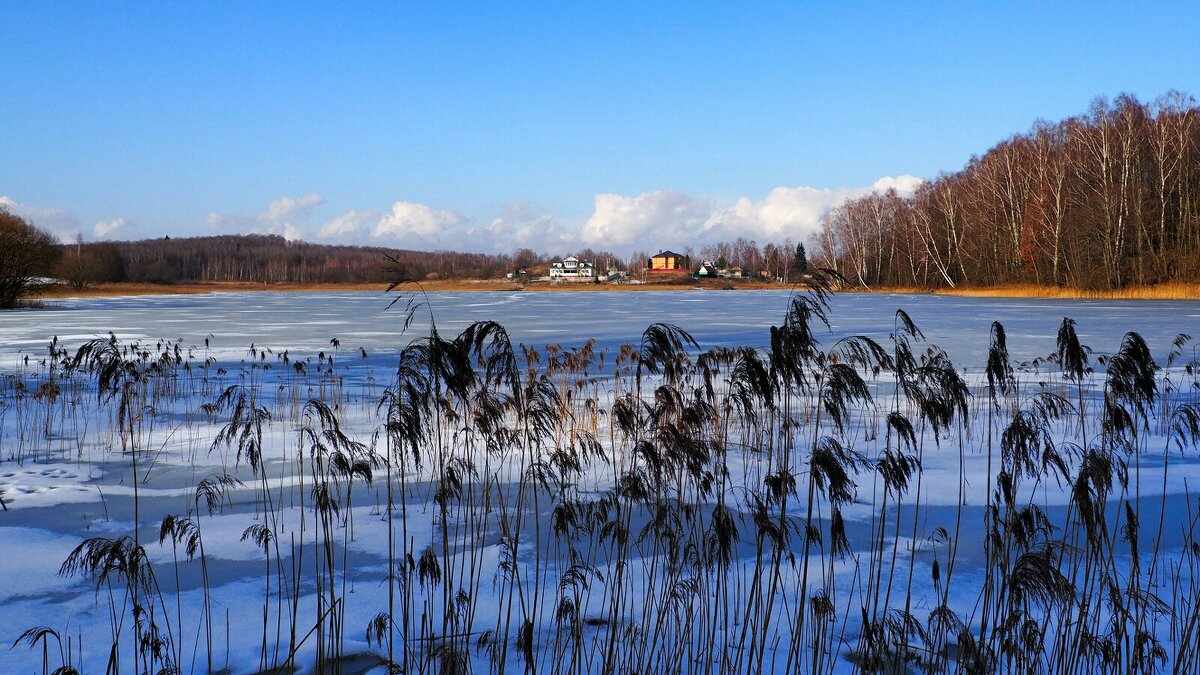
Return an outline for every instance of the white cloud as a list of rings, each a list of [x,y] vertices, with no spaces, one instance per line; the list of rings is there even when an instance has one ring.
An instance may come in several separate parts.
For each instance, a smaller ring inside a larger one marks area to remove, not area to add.
[[[261,226],[251,229],[250,234],[277,234],[281,237],[290,241],[298,241],[306,237],[305,231],[289,222],[276,222]]]
[[[851,188],[777,187],[758,202],[743,196],[727,208],[719,208],[713,199],[691,196],[675,189],[646,193],[631,197],[613,194],[597,194],[593,213],[580,232],[580,239],[589,246],[624,252],[634,248],[683,248],[743,237],[764,243],[789,238],[800,242],[817,230],[826,214],[846,201],[874,192],[894,189],[903,194],[910,194],[923,181],[913,176],[883,177],[869,187]]]
[[[228,214],[220,214],[215,212],[211,212],[205,216],[205,220],[209,228],[219,233],[228,234],[237,234],[250,231],[255,227],[256,219],[250,217]]]
[[[515,201],[504,205],[501,216],[498,220],[509,222],[528,222],[534,220],[542,215],[541,211],[529,201]]]
[[[281,236],[288,241],[296,241],[306,239],[306,233],[288,221],[284,223],[276,224],[261,229],[256,233],[265,234],[276,234]]]
[[[445,231],[466,222],[465,217],[452,210],[435,210],[423,204],[405,201],[398,201],[393,204],[391,212],[384,215],[372,230],[371,236],[376,239],[387,238],[400,242],[406,242],[414,244],[435,244],[444,240]]]
[[[760,242],[802,241],[819,228],[822,218],[846,200],[889,189],[909,195],[924,181],[911,175],[885,176],[869,186],[848,188],[776,187],[759,199],[743,197],[730,202],[669,189],[630,196],[608,193],[594,195],[592,214],[584,221],[559,219],[526,200],[502,205],[499,215],[487,220],[474,220],[453,209],[440,209],[418,202],[397,199],[387,210],[349,210],[325,222],[316,230],[314,238],[331,243],[368,244],[423,250],[508,253],[524,247],[551,254],[570,253],[586,247],[626,254],[635,250],[700,248],[706,244],[743,237]],[[256,216],[210,213],[205,217],[209,226],[218,232],[276,234],[292,240],[309,238],[306,223],[326,200],[321,194],[311,193],[298,197],[279,197]],[[128,224],[120,218],[96,223],[91,232],[98,238],[110,238]],[[70,212],[46,209],[47,214],[75,218]],[[0,198],[0,204],[16,204],[7,198]]]
[[[501,216],[493,219],[487,228],[487,232],[491,250],[499,252],[511,252],[518,248],[531,248],[539,251],[560,250],[564,247],[573,247],[577,241],[575,233],[567,231],[560,222],[528,201],[519,201],[506,204],[502,210]]]
[[[36,226],[51,233],[64,243],[74,242],[79,233],[79,221],[75,213],[71,210],[21,203],[7,196],[0,196],[0,206],[5,208]]]
[[[793,188],[777,187],[761,200],[756,202],[744,197],[740,199],[730,208],[719,214],[715,214],[710,224],[718,237],[732,237],[743,236],[754,239],[775,240],[789,237],[802,238],[819,227],[820,220],[826,213],[849,197],[846,191],[800,187]]]
[[[257,217],[262,222],[272,224],[280,224],[298,220],[303,221],[308,219],[315,208],[325,203],[324,197],[316,193],[309,193],[297,199],[282,197],[273,201],[263,213]]]
[[[711,200],[692,197],[679,190],[663,190],[630,197],[609,193],[595,195],[594,210],[580,233],[580,237],[587,245],[612,250],[624,250],[635,247],[669,246],[671,241],[690,240],[705,231],[715,209]]]
[[[279,235],[290,241],[303,239],[307,236],[301,225],[309,219],[316,208],[325,203],[324,197],[316,193],[310,193],[298,198],[282,197],[272,201],[264,211],[254,217],[232,214],[208,213],[205,219],[210,228],[219,232]]]
[[[918,187],[925,182],[924,179],[914,176],[908,174],[895,177],[887,176],[879,179],[872,187],[874,191],[883,192],[889,189],[895,189],[900,195],[910,195],[915,192]]]
[[[758,200],[745,196],[730,202],[669,189],[628,196],[610,193],[594,195],[592,212],[585,222],[560,220],[530,202],[516,201],[502,206],[499,215],[488,220],[474,220],[453,209],[437,209],[418,202],[398,200],[387,210],[350,210],[324,223],[316,232],[315,238],[331,242],[384,245],[423,250],[448,250],[507,253],[525,247],[552,254],[574,252],[585,246],[624,254],[639,249],[702,247],[709,243],[743,237],[763,243],[787,239],[800,242],[817,230],[827,213],[847,200],[891,188],[904,195],[910,194],[924,181],[911,175],[884,176],[869,186],[848,188],[776,187]],[[270,202],[263,211],[255,215],[208,213],[206,221],[215,232],[277,234],[291,240],[308,238],[307,223],[326,200],[320,193],[310,193],[297,197],[281,197]],[[20,203],[2,195],[0,205],[56,235],[61,241],[72,241],[80,231],[78,216],[69,210]],[[122,218],[94,222],[90,232],[96,240],[128,236],[132,224]]]
[[[368,239],[374,244],[421,250],[495,251],[507,252],[529,241],[543,242],[554,220],[527,204],[515,203],[505,207],[503,216],[484,224],[473,221],[454,210],[438,210],[423,204],[401,200],[394,203],[389,211],[349,211],[327,222],[318,232],[318,238],[361,245]]]
[[[339,239],[348,240],[357,236],[361,236],[364,230],[374,223],[378,223],[382,217],[382,213],[374,211],[358,211],[352,210],[333,219],[319,229],[317,236],[323,239]]]
[[[95,223],[92,228],[92,233],[95,238],[100,240],[113,239],[120,232],[126,229],[128,222],[123,218],[117,218],[107,221],[100,221]]]

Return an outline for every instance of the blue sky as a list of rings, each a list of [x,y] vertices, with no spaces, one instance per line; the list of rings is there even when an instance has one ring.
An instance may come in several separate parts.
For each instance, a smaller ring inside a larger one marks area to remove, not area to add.
[[[1130,92],[1147,101],[1173,88],[1200,95],[1200,10],[1195,3],[857,3],[702,4],[356,3],[352,7],[274,3],[1,3],[0,201],[61,236],[80,231],[87,239],[261,231],[311,240],[504,252],[523,245],[551,253],[583,246],[624,250],[697,246],[717,238],[801,239],[833,204],[877,186],[905,188],[949,170],[1040,118],[1057,119],[1084,112],[1092,98]]]

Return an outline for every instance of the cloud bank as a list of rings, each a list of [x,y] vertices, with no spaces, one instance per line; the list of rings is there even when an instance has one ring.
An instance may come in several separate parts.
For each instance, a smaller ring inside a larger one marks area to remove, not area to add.
[[[649,249],[699,247],[711,243],[743,237],[761,242],[806,239],[819,229],[822,218],[847,200],[890,189],[909,195],[924,181],[914,176],[883,177],[869,186],[853,188],[777,187],[757,201],[744,197],[724,206],[712,197],[691,195],[679,190],[662,190],[629,196],[611,193],[595,194],[591,215],[583,222],[561,221],[528,202],[514,202],[504,206],[500,215],[488,221],[475,221],[454,210],[440,210],[410,201],[396,201],[389,211],[349,211],[326,222],[316,234],[316,240],[403,247],[421,250],[451,250],[507,253],[523,247],[551,253],[569,252],[587,247],[622,253]]]
[[[396,201],[389,211],[365,211],[351,210],[328,221],[318,231],[315,238],[319,241],[399,247],[420,250],[450,250],[474,252],[507,253],[523,247],[534,248],[540,251],[557,250],[562,246],[576,246],[578,238],[567,231],[555,218],[529,202],[513,202],[503,206],[499,215],[487,221],[476,221],[452,209],[438,210],[423,204],[407,201]]]
[[[414,201],[397,200],[387,209],[353,209],[324,220],[315,218],[327,199],[315,191],[298,197],[283,196],[272,201],[256,216],[211,212],[204,219],[211,232],[223,234],[278,234],[289,240],[383,246],[422,250],[450,250],[466,252],[508,253],[528,247],[540,253],[561,254],[590,248],[623,254],[654,249],[684,249],[742,237],[760,242],[804,241],[819,229],[821,221],[829,212],[847,200],[891,189],[910,195],[923,181],[913,175],[885,176],[869,186],[849,188],[776,187],[760,198],[741,197],[730,202],[671,189],[628,195],[605,193],[594,195],[591,213],[586,219],[560,219],[527,200],[502,205],[495,217],[475,219],[453,209],[441,209]],[[1,205],[69,242],[80,233],[79,218],[70,210],[21,203],[9,197],[0,197]],[[98,221],[90,229],[91,239],[106,240],[130,236],[130,224],[124,217]]]
[[[316,193],[310,193],[298,198],[281,197],[271,202],[265,210],[256,216],[251,217],[229,214],[209,213],[205,219],[210,229],[223,234],[273,234],[280,235],[290,241],[305,239],[306,233],[303,226],[310,218],[315,209],[325,203],[325,197]]]
[[[596,195],[593,213],[580,232],[581,240],[589,246],[623,251],[631,247],[664,248],[692,246],[698,248],[706,244],[744,237],[762,242],[787,240],[803,241],[819,229],[821,221],[830,211],[848,200],[894,188],[900,194],[911,194],[923,181],[915,176],[904,175],[897,177],[884,177],[867,187],[832,189],[808,187],[777,187],[757,202],[744,196],[723,209],[710,198],[691,196],[676,190],[645,193],[631,197],[612,194]]]

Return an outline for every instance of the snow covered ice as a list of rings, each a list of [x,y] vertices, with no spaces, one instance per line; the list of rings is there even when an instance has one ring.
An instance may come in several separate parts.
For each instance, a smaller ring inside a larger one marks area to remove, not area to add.
[[[435,293],[404,332],[404,304],[380,293],[238,293],[55,301],[45,308],[0,314],[0,495],[7,510],[0,512],[0,637],[12,641],[38,625],[53,629],[0,652],[0,672],[35,672],[69,663],[83,672],[103,672],[114,657],[122,670],[258,672],[284,666],[382,672],[387,657],[413,672],[526,670],[731,672],[850,671],[895,660],[949,670],[971,658],[1000,670],[1112,661],[1186,670],[1196,664],[1200,610],[1194,592],[1200,464],[1186,413],[1198,399],[1195,342],[1177,335],[1200,329],[1200,301],[972,299],[923,295],[835,295],[828,310],[829,326],[810,321],[818,346],[798,365],[806,381],[788,381],[772,358],[772,326],[783,326],[792,294],[765,292]],[[476,379],[456,384],[458,365],[429,369],[437,350],[402,353],[409,345],[429,345],[431,314],[441,339],[452,341],[476,321],[496,321],[512,340],[514,381],[505,378],[494,333],[461,346]],[[1108,385],[1107,366],[1131,329],[1144,337],[1155,363],[1152,401]],[[118,542],[135,537],[150,571],[133,584],[121,566],[59,569],[85,540]],[[67,367],[82,344],[114,335],[129,386],[100,391],[98,372]],[[214,444],[238,405],[211,406],[232,385],[269,414],[256,447],[254,425],[235,427],[232,442]],[[1063,317],[1073,318],[1093,371],[1075,382],[1053,358]],[[993,320],[1004,326],[1015,389],[990,395],[987,369]],[[657,354],[642,333],[657,322],[678,326],[698,342]],[[933,410],[953,374],[972,396],[940,423]],[[827,394],[843,364],[862,378],[869,400],[843,381],[844,416]],[[919,373],[889,367],[905,334]],[[426,383],[444,402],[410,400],[405,381]],[[1003,459],[1004,443],[1021,445],[1037,467]],[[860,334],[879,343],[879,354],[851,349]],[[925,337],[906,334],[896,309],[906,311]],[[909,457],[914,464],[901,486],[894,471]],[[755,363],[772,387],[756,390]],[[935,344],[953,363],[940,372]],[[1106,400],[1130,415],[1124,427]],[[403,355],[416,370],[397,376]],[[1031,638],[1018,648],[1001,637]],[[1020,410],[1030,428],[1011,425]]]

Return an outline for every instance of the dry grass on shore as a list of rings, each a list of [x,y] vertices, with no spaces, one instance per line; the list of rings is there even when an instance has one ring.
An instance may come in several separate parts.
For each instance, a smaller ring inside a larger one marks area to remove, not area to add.
[[[62,286],[48,286],[38,289],[33,299],[50,299],[76,297],[106,297],[173,294],[201,294],[217,292],[250,292],[385,291],[388,285],[379,283],[323,283],[185,282],[174,284],[123,283],[101,284],[80,290]],[[1200,283],[1174,282],[1157,285],[1133,287],[1112,291],[1096,291],[1028,284],[929,290],[912,287],[876,288],[851,292],[933,294],[976,297],[1119,299],[1200,299]],[[469,291],[604,292],[706,290],[786,290],[785,284],[753,281],[708,280],[704,281],[679,280],[667,283],[627,284],[604,284],[531,282],[520,284],[504,280],[437,280],[421,282],[426,291],[464,292]]]
[[[1067,299],[1152,299],[1161,300],[1200,299],[1200,283],[1171,282],[1157,285],[1131,287],[1117,290],[1087,290],[1072,288],[1025,284],[980,288],[946,289],[939,290],[938,294],[978,297],[1062,298]]]

